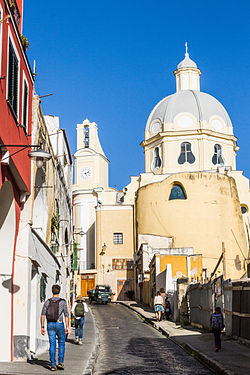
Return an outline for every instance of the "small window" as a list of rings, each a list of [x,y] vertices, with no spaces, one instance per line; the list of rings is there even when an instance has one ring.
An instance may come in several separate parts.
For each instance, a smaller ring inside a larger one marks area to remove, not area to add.
[[[159,147],[156,147],[154,150],[154,156],[153,169],[160,168],[162,164],[161,157],[160,159],[160,154]]]
[[[18,78],[19,64],[18,59],[15,53],[11,40],[9,40],[9,52],[8,73],[8,95],[7,99],[10,106],[14,115],[15,115],[16,119],[18,118]]]
[[[46,281],[44,277],[42,276],[41,275],[40,284],[40,301],[43,302],[46,300]]]
[[[123,244],[123,233],[114,233],[113,236],[113,243],[116,244]]]
[[[84,138],[85,148],[89,148],[89,126],[86,126],[84,129]]]
[[[241,208],[241,210],[242,214],[248,213],[247,212],[248,210],[246,206],[242,205]]]
[[[24,80],[23,95],[23,119],[22,124],[25,131],[27,131],[28,125],[28,85],[26,81],[27,80]]]
[[[184,191],[182,187],[183,186],[181,186],[177,184],[176,184],[172,187],[171,192],[169,198],[169,200],[182,199],[186,199],[186,196]]]
[[[212,161],[214,165],[221,164],[219,165],[224,165],[224,161],[222,155],[222,149],[221,145],[217,144],[215,144],[214,147],[214,154],[212,158]]]
[[[182,144],[181,142],[181,151],[180,155],[178,159],[178,163],[180,164],[184,164],[186,162],[193,164],[195,161],[195,157],[192,152],[191,147],[191,143],[187,142],[183,142]]]

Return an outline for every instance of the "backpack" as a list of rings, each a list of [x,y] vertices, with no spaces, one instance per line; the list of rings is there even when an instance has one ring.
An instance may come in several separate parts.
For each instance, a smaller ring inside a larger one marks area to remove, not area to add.
[[[212,314],[212,328],[217,330],[221,330],[223,329],[222,316],[221,314]]]
[[[83,317],[85,312],[84,308],[84,304],[82,302],[78,301],[76,305],[75,310],[74,312],[76,317]]]
[[[59,302],[63,299],[59,298],[58,300],[53,300],[52,298],[50,299],[49,300],[49,304],[46,312],[46,316],[47,322],[57,322],[59,317]]]

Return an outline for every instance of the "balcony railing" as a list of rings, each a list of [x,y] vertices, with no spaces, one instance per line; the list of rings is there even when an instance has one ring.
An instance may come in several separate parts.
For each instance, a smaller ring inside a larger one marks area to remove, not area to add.
[[[20,18],[20,13],[17,5],[16,0],[8,0],[12,16],[14,17],[17,27],[19,28]]]

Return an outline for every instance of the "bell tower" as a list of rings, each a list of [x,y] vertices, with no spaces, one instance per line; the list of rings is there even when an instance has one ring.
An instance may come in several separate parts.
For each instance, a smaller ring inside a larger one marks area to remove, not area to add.
[[[96,123],[92,122],[92,124],[88,119],[84,119],[83,123],[77,125],[77,151],[74,156],[75,160],[75,184],[85,189],[101,188],[106,189],[108,186],[108,166],[109,162],[104,153],[99,140],[98,133],[98,128]]]

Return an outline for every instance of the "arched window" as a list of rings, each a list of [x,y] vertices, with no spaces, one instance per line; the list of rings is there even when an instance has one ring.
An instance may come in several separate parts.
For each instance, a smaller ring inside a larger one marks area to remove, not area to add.
[[[187,142],[183,142],[181,145],[181,151],[180,155],[178,159],[178,163],[180,164],[184,164],[186,162],[193,164],[195,161],[195,157],[192,152],[191,147],[191,143]]]
[[[160,168],[162,163],[160,156],[159,147],[156,147],[154,150],[154,156],[153,169],[158,168]]]
[[[241,205],[241,210],[242,214],[244,214],[248,212],[248,210],[247,206],[243,205]]]
[[[89,148],[89,126],[85,126],[84,131],[84,136],[85,138],[84,137],[85,148]]]
[[[170,197],[169,195],[169,200],[182,199],[186,199],[186,196],[184,191],[181,185],[177,184],[174,184],[171,190]]]
[[[221,164],[219,165],[224,165],[224,161],[222,155],[222,149],[221,145],[217,144],[215,144],[214,147],[214,154],[212,158],[212,161],[214,165]]]

